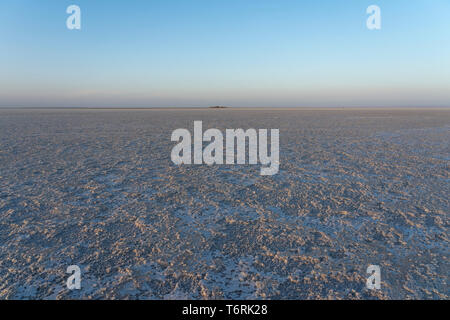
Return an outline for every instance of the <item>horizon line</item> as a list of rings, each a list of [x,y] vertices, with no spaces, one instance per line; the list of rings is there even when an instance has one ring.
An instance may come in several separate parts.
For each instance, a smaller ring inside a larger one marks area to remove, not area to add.
[[[6,110],[17,109],[27,110],[31,109],[68,110],[72,109],[77,110],[168,110],[166,109],[175,110],[187,110],[191,109],[196,110],[224,110],[231,109],[235,110],[254,109],[261,109],[298,110],[296,109],[305,110],[312,110],[319,109],[323,110],[328,109],[335,110],[366,109],[364,110],[375,109],[399,109],[403,110],[410,109],[420,110],[423,109],[427,110],[436,109],[450,109],[450,105],[448,106],[373,106],[338,106],[324,107],[320,106],[312,107],[301,106],[297,107],[253,107],[225,106],[220,108],[213,106],[182,107],[39,107],[35,106],[31,107],[21,106],[0,106],[0,109]]]

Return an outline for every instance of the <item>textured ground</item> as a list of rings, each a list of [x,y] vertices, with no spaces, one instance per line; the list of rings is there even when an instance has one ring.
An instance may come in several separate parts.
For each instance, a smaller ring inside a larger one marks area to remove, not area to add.
[[[341,110],[327,111],[225,110],[144,110],[138,111],[72,110],[0,110],[0,298],[125,298],[158,299],[192,298],[199,299],[241,298],[271,299],[346,298],[416,298],[449,299],[449,277],[450,111]],[[194,120],[203,120],[203,128],[280,128],[280,173],[271,177],[259,176],[260,166],[175,166],[170,162],[171,134],[175,128],[192,128]],[[371,263],[381,266],[382,288],[379,292],[365,290],[366,269]],[[82,267],[82,290],[70,292],[65,286],[67,267],[73,263]]]

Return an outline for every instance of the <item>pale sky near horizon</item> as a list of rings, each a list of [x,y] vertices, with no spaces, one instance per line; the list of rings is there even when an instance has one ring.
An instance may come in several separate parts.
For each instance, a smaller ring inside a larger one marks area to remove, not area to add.
[[[323,1],[261,0],[110,1],[102,0],[1,0],[0,5],[0,107],[198,107],[214,105],[241,107],[373,107],[380,106],[403,107],[450,107],[450,0],[369,0]],[[369,31],[366,27],[366,8],[373,3],[381,8],[382,30]],[[81,30],[67,30],[66,25],[66,9],[71,3],[81,7]]]

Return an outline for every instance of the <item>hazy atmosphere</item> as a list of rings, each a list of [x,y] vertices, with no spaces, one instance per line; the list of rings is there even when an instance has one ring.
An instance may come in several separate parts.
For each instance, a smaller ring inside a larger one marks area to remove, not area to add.
[[[345,106],[434,107],[450,106],[450,3],[446,0],[423,1],[419,0],[377,1],[382,10],[382,29],[374,31],[366,28],[366,9],[373,2],[357,0],[344,1],[236,1],[101,1],[76,0],[81,9],[81,30],[67,30],[65,9],[74,1],[59,1],[3,0],[0,4],[0,107],[199,107],[219,104],[237,107],[340,107]]]

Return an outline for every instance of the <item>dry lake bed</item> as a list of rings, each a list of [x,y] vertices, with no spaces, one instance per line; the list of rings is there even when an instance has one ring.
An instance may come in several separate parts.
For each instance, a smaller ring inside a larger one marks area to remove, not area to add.
[[[278,110],[270,109],[248,110],[225,109],[215,110],[55,110],[0,109],[0,299],[329,299],[449,299],[449,285],[450,110]],[[193,120],[202,120],[204,128],[280,129],[280,170],[275,176],[260,176],[260,165],[204,165],[176,166],[171,161],[171,132],[179,127],[192,130]],[[71,265],[79,265],[82,272],[81,290],[68,291],[66,268]],[[366,289],[368,265],[379,265],[381,270],[381,290]]]

